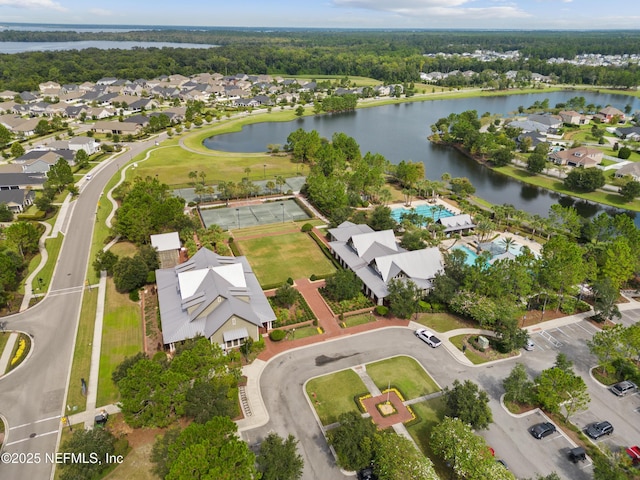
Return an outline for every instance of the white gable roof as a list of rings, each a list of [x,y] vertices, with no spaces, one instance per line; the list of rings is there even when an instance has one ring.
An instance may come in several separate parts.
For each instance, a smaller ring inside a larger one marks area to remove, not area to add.
[[[359,257],[361,257],[369,248],[374,243],[378,243],[398,252],[398,246],[395,240],[393,230],[385,230],[383,231],[379,231],[368,233],[358,234],[351,236],[351,242]]]
[[[199,269],[197,270],[182,272],[178,274],[178,280],[181,299],[184,300],[194,295],[198,290],[198,289],[208,272],[208,269]]]
[[[379,257],[375,259],[377,267],[385,283],[390,280],[401,271],[408,277],[415,279],[431,279],[435,277],[435,274],[443,270],[443,258],[441,252],[437,247],[405,252]]]
[[[215,267],[210,269],[222,277],[232,285],[237,288],[246,288],[247,286],[243,268],[242,264],[238,263],[231,264]]]

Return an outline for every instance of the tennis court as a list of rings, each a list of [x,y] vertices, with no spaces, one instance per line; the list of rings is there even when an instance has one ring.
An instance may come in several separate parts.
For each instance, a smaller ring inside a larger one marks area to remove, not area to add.
[[[304,220],[310,218],[300,206],[293,200],[284,200],[247,206],[233,207],[226,207],[207,209],[201,209],[200,213],[204,223],[207,228],[212,225],[218,225],[224,230],[229,230],[267,224],[280,223],[291,221]]]

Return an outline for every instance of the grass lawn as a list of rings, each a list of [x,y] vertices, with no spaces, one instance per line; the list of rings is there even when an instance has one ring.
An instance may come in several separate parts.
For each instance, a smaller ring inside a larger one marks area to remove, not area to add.
[[[633,202],[625,203],[621,196],[615,193],[599,191],[588,193],[580,193],[569,190],[565,188],[562,182],[557,179],[531,173],[525,170],[510,166],[494,168],[494,170],[527,183],[558,192],[562,194],[584,199],[620,208],[636,211],[640,211],[640,200],[634,200]]]
[[[3,332],[1,333],[0,334],[0,356],[2,356],[3,351],[8,340],[10,335],[11,334],[7,332]],[[7,365],[1,365],[0,368],[3,370],[0,370],[0,376],[4,373],[4,369]]]
[[[151,461],[151,453],[154,442],[151,442],[132,449],[124,459],[123,463],[119,465],[110,473],[103,477],[104,480],[118,480],[122,479],[135,480],[156,480],[159,478],[151,472],[154,465]]]
[[[429,440],[432,430],[444,417],[444,401],[442,397],[438,397],[430,400],[413,404],[412,408],[420,421],[412,425],[407,427],[409,433],[425,455],[431,459],[440,478],[450,478],[451,474],[451,469],[446,466],[447,465],[434,455],[430,447]]]
[[[380,390],[388,388],[389,382],[400,390],[406,400],[424,396],[441,390],[433,379],[429,376],[422,366],[412,358],[405,356],[400,356],[365,365],[368,374],[373,380]]]
[[[32,285],[34,293],[42,293],[46,292],[49,286],[62,244],[64,236],[61,232],[56,238],[48,239],[45,240],[45,244],[48,254],[48,260],[38,275],[38,278],[42,278],[42,289],[36,277]],[[38,253],[32,257],[26,271],[23,276],[23,279],[18,289],[19,293],[24,294],[24,283],[28,277],[37,267],[40,263],[41,259],[40,253]]]
[[[467,349],[464,354],[473,364],[481,364],[490,360],[485,358],[471,350],[472,349]],[[458,335],[450,338],[451,343],[455,346],[462,352],[463,341],[467,335]]]
[[[448,313],[422,313],[418,315],[418,323],[430,328],[438,332],[445,332],[456,329],[463,328],[477,328],[477,324],[474,323],[452,314]]]
[[[81,392],[81,378],[84,378],[88,383],[90,370],[91,356],[91,346],[93,339],[98,292],[97,288],[84,291],[79,324],[76,339],[67,400],[67,404],[78,409],[67,413],[77,413],[86,410],[86,399]]]
[[[233,231],[233,236],[236,241],[258,236],[269,235],[277,233],[288,233],[299,232],[302,225],[308,222],[300,223],[287,222],[283,224],[282,223],[268,224],[245,228],[235,229]]]
[[[100,364],[97,403],[97,407],[117,402],[119,394],[111,379],[112,372],[126,357],[134,355],[142,350],[142,332],[140,308],[138,303],[130,301],[127,294],[121,294],[116,291],[112,280],[108,278],[106,296]]]
[[[126,241],[122,241],[115,244],[111,247],[110,251],[120,257],[133,257],[137,252],[138,254],[138,249],[136,245],[130,242]]]
[[[335,268],[315,243],[307,234],[299,232],[280,235],[241,240],[237,242],[243,254],[246,255],[261,285],[274,285],[281,284],[290,277],[294,279],[303,278],[308,278],[313,274],[318,275],[329,275],[335,272]]]
[[[349,316],[344,318],[343,322],[347,327],[351,327],[375,321],[375,317],[370,314],[366,313],[364,314],[360,314]]]
[[[332,374],[313,379],[308,382],[306,386],[306,394],[314,406],[322,424],[327,425],[337,422],[338,418],[340,414],[353,411],[360,412],[355,402],[354,396],[367,393],[367,388],[357,374],[353,370],[349,369]]]
[[[314,336],[319,334],[317,327],[310,325],[300,327],[295,328],[295,334],[292,335],[291,333],[285,338],[290,340],[299,339]],[[287,332],[291,332],[293,329],[287,329]]]

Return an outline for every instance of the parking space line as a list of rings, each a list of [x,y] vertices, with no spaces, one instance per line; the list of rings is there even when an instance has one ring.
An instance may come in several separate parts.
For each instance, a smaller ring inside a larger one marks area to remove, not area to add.
[[[591,326],[590,327],[594,329],[594,331],[590,331],[592,330],[586,328],[582,325],[580,323],[576,323],[575,326],[583,330],[591,335],[592,335],[598,331],[599,330],[595,327],[589,324],[587,324]]]

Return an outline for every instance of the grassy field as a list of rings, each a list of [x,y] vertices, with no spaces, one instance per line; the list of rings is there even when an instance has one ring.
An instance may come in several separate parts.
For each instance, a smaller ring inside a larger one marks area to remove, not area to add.
[[[375,321],[375,317],[368,313],[363,314],[359,314],[350,316],[344,318],[343,322],[347,327],[351,327],[372,322]]]
[[[312,274],[319,275],[329,275],[335,271],[333,264],[327,259],[314,242],[307,234],[299,232],[237,241],[243,254],[246,255],[261,285],[274,285],[282,283],[290,277],[294,279],[301,278],[309,278]]]
[[[445,332],[460,328],[477,328],[477,324],[463,319],[455,315],[448,313],[420,313],[417,322],[438,332]]]
[[[115,289],[112,280],[108,278],[106,297],[101,352],[97,402],[97,406],[118,402],[118,391],[111,379],[112,373],[117,365],[127,357],[142,351],[143,343],[140,308],[139,304],[129,300],[128,295],[118,293]]]
[[[90,370],[91,356],[91,345],[93,340],[98,292],[97,287],[84,292],[79,323],[74,352],[67,400],[67,404],[78,409],[68,413],[77,413],[86,410],[86,399],[81,392],[81,378],[84,378],[88,383]]]
[[[527,183],[558,192],[562,194],[616,207],[636,211],[640,211],[640,200],[634,200],[633,202],[625,203],[620,195],[612,192],[605,192],[599,191],[588,193],[579,193],[566,189],[561,181],[557,179],[531,173],[521,169],[511,166],[494,168],[494,170]]]
[[[440,478],[450,478],[451,473],[451,469],[446,466],[447,465],[434,455],[430,447],[429,439],[433,428],[444,418],[444,401],[442,397],[438,397],[427,401],[414,404],[412,408],[416,414],[420,418],[420,422],[406,427],[409,433],[425,455],[431,459]]]
[[[306,386],[306,392],[309,399],[313,403],[320,420],[323,425],[328,425],[336,422],[340,414],[353,411],[359,412],[358,408],[354,400],[355,395],[364,394],[367,392],[367,388],[357,374],[353,370],[350,369],[313,379],[308,382]]]
[[[10,333],[6,332],[0,332],[0,355],[1,357],[5,347],[10,335]],[[0,365],[0,376],[4,373],[4,369],[7,365]]]
[[[310,325],[301,327],[295,328],[295,333],[290,333],[287,339],[293,340],[296,339],[300,339],[309,337],[314,336],[319,334],[317,327]],[[292,331],[292,329],[287,329],[288,333]]]
[[[380,390],[386,389],[391,381],[391,385],[397,387],[405,397],[405,400],[411,399],[430,394],[439,391],[440,389],[435,382],[422,367],[422,366],[413,359],[406,356],[400,356],[365,365],[367,372]]]
[[[128,257],[132,257],[139,251],[136,245],[130,242],[126,241],[120,241],[111,247],[110,251],[120,257],[124,256]]]
[[[157,480],[158,478],[152,471],[154,464],[150,461],[153,443],[147,443],[131,450],[131,451],[124,459],[123,463],[119,465],[110,473],[103,478],[103,480],[118,480],[122,479],[133,480]]]

